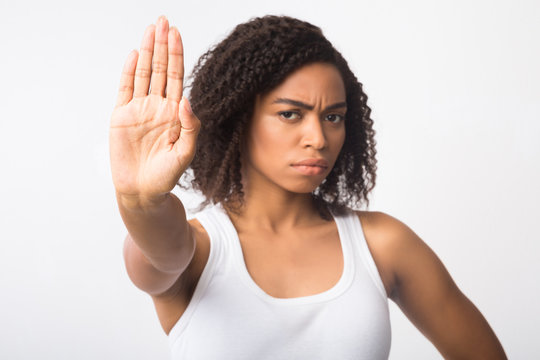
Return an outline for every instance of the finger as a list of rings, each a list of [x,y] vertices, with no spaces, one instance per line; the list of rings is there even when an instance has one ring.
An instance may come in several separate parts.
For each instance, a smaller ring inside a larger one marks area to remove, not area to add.
[[[152,66],[152,71],[150,89],[150,93],[163,96],[167,79],[167,68],[168,38],[169,24],[167,19],[162,15],[158,20],[158,21],[155,33],[155,39]]]
[[[148,93],[150,81],[152,56],[154,47],[155,24],[154,26],[153,24],[148,26],[144,34],[141,45],[139,57],[135,73],[134,88],[133,97],[139,97],[146,96]]]
[[[129,53],[129,54],[124,65],[122,72],[117,99],[116,107],[124,105],[128,103],[132,98],[133,94],[135,70],[137,62],[138,57],[138,53],[135,49]]]
[[[183,97],[179,107],[179,116],[181,124],[180,136],[179,137],[175,144],[175,148],[178,154],[182,158],[188,158],[184,160],[191,161],[195,153],[196,143],[197,138],[200,128],[200,121],[193,112],[187,98]]]
[[[181,37],[178,30],[174,27],[172,27],[169,32],[168,39],[168,61],[167,84],[167,99],[173,100],[179,103],[182,96],[183,88],[184,65],[183,58],[183,46]]]

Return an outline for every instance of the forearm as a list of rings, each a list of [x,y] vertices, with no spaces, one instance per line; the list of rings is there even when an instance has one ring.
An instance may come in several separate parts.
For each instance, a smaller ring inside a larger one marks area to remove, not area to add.
[[[186,218],[184,206],[175,195],[169,193],[158,199],[146,200],[117,194],[117,200],[121,216],[132,240],[152,265],[161,271],[170,272],[175,272],[184,268],[186,264],[181,264],[179,259],[185,258],[187,253],[191,254],[194,244]]]

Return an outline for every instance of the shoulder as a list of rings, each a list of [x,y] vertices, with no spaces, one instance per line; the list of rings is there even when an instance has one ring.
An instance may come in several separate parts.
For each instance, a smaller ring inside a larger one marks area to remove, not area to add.
[[[404,223],[394,217],[382,212],[360,211],[355,211],[361,223],[363,231],[369,246],[385,248],[384,249],[389,256],[406,248],[417,246],[423,243],[416,233]]]
[[[415,232],[404,223],[394,217],[382,212],[360,211],[355,211],[356,214],[360,220],[366,241],[376,264],[389,297],[395,299],[398,294],[398,287],[404,280],[415,276],[414,271],[422,271],[422,266],[417,266],[429,262],[438,261],[435,254],[422,240]]]
[[[375,211],[354,211],[361,221],[364,232],[369,232],[371,236],[381,237],[388,240],[390,238],[402,238],[403,236],[410,235],[411,229],[401,221],[383,212]]]

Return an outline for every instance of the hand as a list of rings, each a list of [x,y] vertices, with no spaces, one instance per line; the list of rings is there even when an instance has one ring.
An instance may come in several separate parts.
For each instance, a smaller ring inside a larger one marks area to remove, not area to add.
[[[183,85],[183,49],[180,35],[177,29],[169,26],[166,17],[160,17],[156,25],[152,24],[146,29],[141,45],[140,54],[135,51],[130,52],[123,68],[117,102],[111,118],[110,131],[110,154],[112,175],[117,194],[141,199],[152,200],[167,194],[172,190],[194,157],[197,135],[201,124],[192,112],[188,100],[182,97]]]

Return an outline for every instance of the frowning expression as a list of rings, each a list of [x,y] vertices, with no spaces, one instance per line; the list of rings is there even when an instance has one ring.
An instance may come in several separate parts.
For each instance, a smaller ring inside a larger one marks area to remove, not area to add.
[[[288,191],[299,193],[308,193],[313,191],[326,177],[331,171],[343,145],[345,137],[346,93],[342,77],[334,65],[323,63],[314,63],[302,67],[291,74],[275,89],[257,98],[247,140],[247,155],[244,161],[244,175],[250,186],[259,181],[278,186]]]

